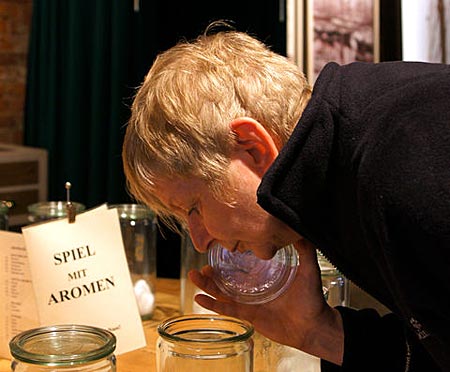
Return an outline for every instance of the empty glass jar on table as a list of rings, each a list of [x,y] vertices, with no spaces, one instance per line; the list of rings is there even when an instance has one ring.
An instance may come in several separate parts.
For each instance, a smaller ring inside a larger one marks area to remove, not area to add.
[[[180,280],[180,309],[182,314],[197,313],[208,313],[208,311],[196,303],[194,299],[195,295],[204,292],[194,285],[188,276],[188,272],[193,269],[199,270],[204,266],[208,264],[208,255],[200,252],[196,251],[190,238],[188,233],[184,232],[181,238],[181,257]]]
[[[109,208],[116,208],[118,212],[122,235],[127,261],[133,283],[135,295],[137,300],[140,314],[142,319],[148,319],[152,317],[155,305],[155,291],[154,287],[156,280],[156,256],[157,230],[156,217],[152,210],[144,205],[138,204],[117,204],[108,206]]]
[[[116,359],[114,353],[116,345],[116,337],[109,331],[96,327],[81,325],[57,325],[32,329],[19,334],[12,339],[9,344],[12,357],[11,370],[15,372],[57,372],[61,371],[68,372],[116,372]]]
[[[32,204],[28,206],[28,220],[32,223],[40,222],[54,219],[63,218],[67,216],[67,201],[46,201]],[[76,202],[72,202],[73,207],[74,206],[76,213],[82,213],[85,209],[85,205],[81,203]]]
[[[251,324],[231,317],[209,314],[192,314],[168,319],[158,326],[159,337],[157,341],[156,359],[157,363],[157,372],[202,372],[206,371],[223,372],[253,372],[253,328]]]
[[[348,281],[325,257],[322,253],[318,251],[317,253],[318,261],[320,268],[321,272],[322,286],[324,294],[326,300],[330,306],[348,306],[348,295],[349,285]]]

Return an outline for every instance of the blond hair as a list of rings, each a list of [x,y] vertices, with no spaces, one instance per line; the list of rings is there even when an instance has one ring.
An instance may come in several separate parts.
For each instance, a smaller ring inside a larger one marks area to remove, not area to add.
[[[310,97],[311,89],[301,71],[286,58],[273,52],[261,42],[245,33],[228,30],[209,35],[208,31],[191,42],[183,41],[158,56],[138,91],[132,106],[132,115],[127,127],[123,148],[123,163],[129,191],[138,200],[148,205],[159,215],[166,216],[171,214],[154,194],[154,185],[158,178],[197,176],[207,182],[219,200],[226,178],[226,173],[234,141],[229,125],[233,119],[244,116],[253,118],[262,124],[271,135],[279,148],[287,141]]]

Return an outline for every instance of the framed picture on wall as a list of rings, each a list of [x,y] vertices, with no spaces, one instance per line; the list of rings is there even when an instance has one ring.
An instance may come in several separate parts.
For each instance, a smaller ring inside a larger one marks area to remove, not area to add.
[[[380,37],[380,0],[304,0],[305,27],[304,54],[304,68],[310,82],[314,83],[318,74],[326,63],[333,61],[341,64],[345,64],[356,61],[378,62],[380,49],[379,43]]]

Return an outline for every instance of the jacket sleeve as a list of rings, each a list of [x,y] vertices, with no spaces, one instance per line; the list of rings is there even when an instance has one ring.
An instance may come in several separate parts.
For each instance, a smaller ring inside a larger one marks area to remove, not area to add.
[[[410,370],[429,371],[436,370],[431,355],[440,365],[442,370],[450,370],[450,350],[448,298],[450,289],[448,280],[450,236],[450,114],[448,103],[450,91],[450,69],[443,73],[434,72],[414,80],[392,92],[387,92],[383,100],[374,104],[366,115],[368,129],[365,139],[361,141],[358,186],[359,215],[367,243],[367,253],[374,257],[381,272],[385,286],[394,303],[390,308],[402,318],[402,322],[361,313],[341,312],[349,335],[345,346],[350,350],[357,350],[363,343],[357,333],[367,329],[367,335],[373,333],[374,339],[368,345],[375,348],[374,342],[394,346],[383,334],[401,337],[404,345],[408,345],[411,355]],[[396,104],[388,114],[385,109],[389,100]],[[396,346],[397,353],[405,354],[401,344]],[[401,324],[409,330],[403,337]],[[379,349],[389,357],[383,344]],[[368,325],[363,325],[361,319],[367,319]],[[352,358],[360,359],[350,351]],[[425,353],[425,346],[429,354]]]
[[[323,360],[321,362],[321,372],[369,372],[373,371],[394,372],[417,372],[422,371],[433,372],[441,371],[416,339],[414,335],[408,334],[409,331],[405,329],[402,321],[395,315],[391,313],[381,317],[374,309],[357,310],[343,307],[337,307],[343,319],[345,336],[344,345],[344,354],[342,366],[338,366]]]

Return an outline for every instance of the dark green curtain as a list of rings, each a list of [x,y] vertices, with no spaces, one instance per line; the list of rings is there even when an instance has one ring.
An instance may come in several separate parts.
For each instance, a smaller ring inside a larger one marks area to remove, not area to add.
[[[26,106],[25,115],[25,145],[46,148],[49,153],[49,200],[63,200],[65,196],[65,181],[72,182],[72,200],[81,202],[90,207],[106,202],[117,203],[130,201],[125,188],[120,154],[125,124],[129,115],[128,107],[137,85],[142,77],[143,71],[150,63],[149,58],[144,62],[139,42],[142,38],[142,15],[133,9],[134,1],[88,0],[40,0],[33,3],[32,29],[30,39]]]
[[[24,138],[25,145],[46,148],[49,153],[49,200],[61,200],[65,198],[65,181],[72,182],[72,200],[82,202],[89,208],[105,202],[120,203],[130,201],[125,188],[120,152],[125,126],[129,116],[129,108],[135,87],[139,85],[157,53],[168,48],[181,39],[196,37],[213,19],[227,19],[235,22],[236,28],[257,34],[283,53],[285,41],[283,24],[279,19],[280,2],[271,0],[252,0],[245,3],[232,1],[213,3],[209,1],[161,0],[34,0],[33,5],[32,27],[30,40]]]
[[[26,145],[48,149],[49,155],[49,200],[65,200],[65,181],[72,182],[72,200],[84,203],[88,208],[104,203],[122,203],[131,201],[126,192],[121,159],[121,149],[125,125],[129,117],[129,108],[136,88],[141,82],[157,53],[167,49],[181,39],[190,39],[201,33],[210,22],[216,19],[225,19],[233,22],[237,29],[250,32],[271,45],[278,52],[285,53],[285,27],[284,0],[236,0],[220,1],[200,0],[196,1],[174,0],[34,0],[29,52],[28,73],[24,136]],[[165,228],[158,237],[157,258],[157,276],[178,277],[180,267],[180,239]]]

